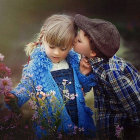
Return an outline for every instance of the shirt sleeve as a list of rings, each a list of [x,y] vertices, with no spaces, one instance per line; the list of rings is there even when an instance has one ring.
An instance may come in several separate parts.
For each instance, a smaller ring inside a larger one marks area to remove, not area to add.
[[[80,72],[80,71],[77,72],[78,78],[79,79],[81,86],[82,84],[83,90],[85,93],[90,91],[92,87],[96,85],[95,81],[95,77],[93,73],[89,74],[88,76],[84,75],[81,73]]]
[[[140,94],[138,90],[136,89],[138,89],[135,82],[133,80],[131,76],[131,79],[125,75],[125,74],[121,72],[116,70],[117,71],[113,71],[109,72],[108,76],[109,78],[109,82],[110,82],[113,89],[113,91],[119,102],[122,106],[127,115],[131,117],[133,120],[134,121],[138,121],[138,112],[140,112]]]

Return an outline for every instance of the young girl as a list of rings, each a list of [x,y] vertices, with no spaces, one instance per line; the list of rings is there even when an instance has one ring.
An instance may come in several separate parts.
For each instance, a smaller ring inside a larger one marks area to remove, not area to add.
[[[5,96],[5,101],[8,105],[11,99],[17,97],[17,102],[20,108],[30,97],[25,89],[24,93],[21,89],[28,87],[31,93],[33,89],[28,83],[24,77],[28,74],[33,75],[30,78],[36,86],[39,85],[41,86],[44,93],[47,93],[54,89],[56,98],[63,104],[63,90],[64,82],[68,82],[67,89],[70,95],[74,95],[74,99],[67,102],[60,116],[61,122],[59,129],[59,131],[63,131],[68,134],[69,130],[69,125],[71,125],[71,128],[74,129],[74,125],[84,129],[84,134],[89,135],[94,135],[95,129],[91,111],[88,107],[86,107],[82,89],[82,87],[84,91],[89,91],[91,87],[95,84],[94,81],[94,77],[92,74],[87,76],[83,75],[79,72],[79,61],[78,56],[75,52],[71,50],[76,33],[75,27],[74,26],[72,17],[65,15],[53,15],[47,19],[42,27],[40,32],[36,41],[31,43],[27,45],[26,52],[30,57],[30,60],[23,70],[23,76],[19,85],[10,93]],[[80,80],[86,81],[88,84],[88,86],[83,84],[81,87],[77,75],[79,76]],[[36,129],[38,137],[41,137],[41,128],[37,126]],[[49,98],[46,98],[46,99],[50,103]],[[21,91],[21,93],[18,92]]]

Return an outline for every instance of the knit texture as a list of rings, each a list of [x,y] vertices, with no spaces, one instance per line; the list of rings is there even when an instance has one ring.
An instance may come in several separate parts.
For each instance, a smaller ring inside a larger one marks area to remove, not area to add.
[[[36,87],[37,85],[41,85],[43,87],[42,91],[45,93],[49,92],[53,89],[56,93],[55,96],[61,103],[63,106],[63,102],[61,94],[57,85],[52,76],[50,71],[52,67],[52,63],[50,59],[47,57],[43,46],[38,46],[38,47],[34,49],[33,53],[31,55],[31,59],[28,64],[26,64],[23,70],[22,78],[21,81],[16,88],[12,91],[10,92],[17,96],[18,100],[18,104],[20,108],[30,97],[27,92],[27,90],[36,94],[36,92],[35,92],[30,84],[32,84]],[[92,110],[85,105],[85,100],[83,96],[83,92],[81,89],[82,87],[78,80],[77,73],[79,73],[79,61],[78,56],[74,51],[70,51],[66,59],[66,60],[73,70],[74,78],[75,91],[77,95],[78,95],[76,99],[77,99],[78,118],[79,122],[78,123],[78,127],[83,127],[85,131],[85,134],[90,135],[94,135],[95,128],[94,123],[92,117]],[[72,125],[71,129],[75,128],[74,127],[74,125],[72,122],[70,117],[67,111],[65,106],[64,108],[61,115],[61,120],[60,131],[63,127],[64,132],[68,134],[70,127],[69,129],[68,125]],[[93,82],[90,84],[90,88],[89,87],[85,81],[85,88],[88,87],[88,91],[94,84],[93,79],[94,81],[94,76],[92,75],[88,77],[87,82],[88,84],[88,80]],[[39,126],[36,126],[36,132],[39,137],[41,131]],[[25,76],[29,76],[31,78],[26,79]]]

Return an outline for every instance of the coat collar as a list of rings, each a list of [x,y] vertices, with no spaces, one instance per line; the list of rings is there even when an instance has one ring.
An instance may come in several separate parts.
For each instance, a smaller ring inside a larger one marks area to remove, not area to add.
[[[32,62],[33,59],[33,61],[37,61],[39,65],[47,69],[47,70],[51,70],[52,66],[52,62],[48,57],[45,52],[45,49],[43,45],[38,45],[33,51],[30,57]],[[75,52],[72,50],[68,53],[68,57],[67,55],[66,60],[68,63],[72,68],[80,66],[79,65],[79,55]]]

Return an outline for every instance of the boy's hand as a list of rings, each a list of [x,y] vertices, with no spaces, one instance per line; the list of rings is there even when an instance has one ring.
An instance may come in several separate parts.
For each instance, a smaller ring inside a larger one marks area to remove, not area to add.
[[[80,71],[83,75],[87,75],[92,71],[92,67],[91,66],[86,58],[82,58],[80,62]]]
[[[10,93],[6,93],[8,94],[5,94],[4,101],[7,103],[5,104],[10,104],[12,100],[15,100],[16,98],[16,96]]]

